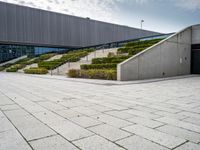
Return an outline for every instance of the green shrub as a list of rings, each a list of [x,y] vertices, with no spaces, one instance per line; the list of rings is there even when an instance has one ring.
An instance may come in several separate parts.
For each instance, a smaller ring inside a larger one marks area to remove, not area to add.
[[[39,63],[43,61],[47,60],[56,55],[54,53],[50,53],[48,54],[43,54],[38,57],[37,57],[33,59],[33,58],[26,62],[26,65],[30,65],[35,63]]]
[[[0,66],[0,71],[3,71],[7,68],[11,67],[13,64],[9,63],[10,64],[6,64],[2,66]]]
[[[144,48],[136,48],[138,49],[133,49],[129,50],[129,55],[135,55],[140,52],[146,49]]]
[[[66,54],[78,53],[85,52],[89,53],[95,51],[95,49],[93,48],[89,48],[91,49],[86,49],[76,50],[70,51]]]
[[[27,64],[25,63],[31,60],[31,58],[25,58],[20,60],[19,59],[16,63],[15,61],[15,64]]]
[[[19,64],[16,64],[10,67],[13,67],[19,69],[17,70],[24,68],[26,65],[23,63]]]
[[[31,67],[33,68],[25,69],[24,68],[24,73],[29,74],[47,74],[48,72],[48,70],[44,68],[43,68]]]
[[[50,54],[46,54],[40,55],[38,59],[39,59],[39,61],[47,60],[56,55],[52,53],[48,53]]]
[[[117,50],[118,54],[127,53],[129,53],[127,52],[131,49],[130,48],[124,47],[122,48],[120,48]]]
[[[125,59],[114,59],[110,62],[113,63],[117,63],[117,64],[122,62],[129,58],[129,57]]]
[[[125,47],[121,48],[118,49],[118,54],[129,53],[129,55],[133,55],[139,51],[142,49],[144,50],[145,49],[152,46],[153,45],[161,41],[162,40],[164,39],[152,39],[152,40],[136,41],[130,42],[125,45]],[[138,50],[139,48],[140,50]]]
[[[6,72],[17,72],[19,70],[16,68],[13,67],[6,69]]]
[[[113,52],[109,52],[107,56],[108,57],[114,57],[115,55],[115,53]]]
[[[6,70],[5,69],[5,67],[1,66],[0,67],[0,71]]]
[[[80,70],[72,69],[68,71],[68,76],[72,78],[76,78],[80,77]]]
[[[72,71],[70,70],[68,74],[70,78],[71,77],[82,78],[97,79],[115,80],[117,79],[117,74],[116,70],[100,69],[92,69],[88,70],[72,70]]]
[[[108,57],[98,58],[92,59],[92,64],[98,64],[113,63],[119,63],[129,58],[131,56],[121,56],[117,57]]]
[[[43,61],[38,63],[38,67],[47,69],[48,70],[52,70],[61,65],[62,63],[63,62],[59,59],[55,59],[57,60],[49,61]]]
[[[6,72],[16,72],[20,69],[24,68],[26,65],[22,63],[23,64],[15,64],[6,69]]]
[[[148,40],[140,41],[136,41],[130,42],[125,45],[125,47],[132,47],[138,45],[145,45],[149,44],[153,45],[161,41],[162,40],[163,40],[163,38],[161,39],[156,39]]]
[[[107,64],[96,64],[84,65],[86,64],[82,65],[81,64],[81,69],[85,70],[92,69],[116,69],[117,68],[117,64],[115,63],[109,63]]]

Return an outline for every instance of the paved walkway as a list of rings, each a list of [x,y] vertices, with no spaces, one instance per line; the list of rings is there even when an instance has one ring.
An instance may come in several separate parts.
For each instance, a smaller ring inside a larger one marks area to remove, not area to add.
[[[89,82],[88,83],[73,79],[64,80],[59,77],[56,78],[47,76],[35,76],[19,74],[0,73],[0,150],[75,150],[79,149],[88,150],[122,150],[126,149],[133,150],[167,150],[171,149],[180,150],[200,150],[200,76],[153,82],[129,83],[128,85],[122,84],[113,84],[113,81],[104,81],[100,84],[101,81],[93,80],[84,80]]]

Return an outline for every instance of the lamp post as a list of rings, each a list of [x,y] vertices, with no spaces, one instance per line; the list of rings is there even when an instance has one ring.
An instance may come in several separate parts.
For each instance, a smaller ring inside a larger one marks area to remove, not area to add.
[[[141,31],[143,27],[144,20],[141,20]]]
[[[139,34],[140,38],[139,36],[139,42],[142,36],[142,31],[144,20],[142,18],[141,22],[141,26],[140,35]]]

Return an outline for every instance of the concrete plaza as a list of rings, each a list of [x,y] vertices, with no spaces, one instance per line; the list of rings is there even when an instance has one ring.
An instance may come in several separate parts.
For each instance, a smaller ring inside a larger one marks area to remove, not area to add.
[[[167,79],[129,82],[122,82],[94,80],[72,79],[55,76],[40,76],[6,73],[0,73],[0,150],[75,150],[79,149],[86,150],[125,150],[123,149],[133,150],[200,150],[200,76],[190,76]]]

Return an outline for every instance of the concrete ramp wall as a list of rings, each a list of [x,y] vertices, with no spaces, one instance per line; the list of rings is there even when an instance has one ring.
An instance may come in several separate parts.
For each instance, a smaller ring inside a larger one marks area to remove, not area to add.
[[[194,25],[196,26],[192,26],[192,44],[200,44],[200,25]]]
[[[20,57],[19,57],[8,61],[0,64],[0,66],[6,65],[7,64],[11,64],[16,62],[22,59],[28,58],[27,57],[27,55],[25,55]]]
[[[173,35],[168,38],[149,48],[134,56],[123,62],[118,65],[117,70],[117,79],[121,81],[135,80],[142,79],[158,78],[174,76],[190,74],[191,59],[191,55],[192,33],[192,27],[189,27]]]

